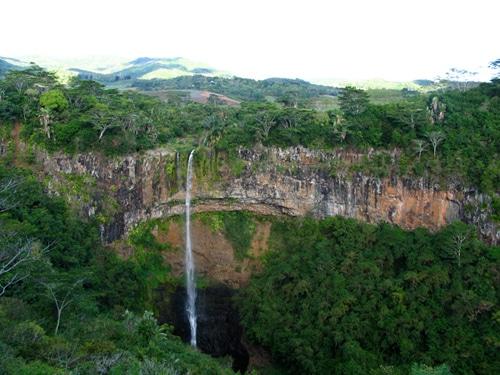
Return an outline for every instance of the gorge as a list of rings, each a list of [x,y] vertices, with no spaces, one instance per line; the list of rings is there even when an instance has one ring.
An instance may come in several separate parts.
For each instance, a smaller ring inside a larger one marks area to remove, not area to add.
[[[471,188],[441,184],[433,179],[401,177],[396,173],[398,154],[384,154],[390,162],[387,174],[375,176],[366,171],[358,171],[352,166],[361,165],[370,155],[347,150],[324,152],[296,147],[286,149],[274,148],[240,149],[235,157],[214,154],[208,151],[191,154],[194,165],[191,188],[187,174],[188,154],[159,149],[121,157],[107,158],[93,152],[71,156],[60,153],[49,154],[38,150],[36,157],[38,167],[53,194],[65,196],[89,216],[98,215],[101,219],[101,239],[125,258],[135,251],[125,240],[130,230],[147,221],[168,222],[166,226],[156,225],[152,232],[158,242],[169,244],[172,250],[162,254],[173,275],[180,277],[185,273],[184,247],[186,224],[180,219],[188,208],[186,201],[188,193],[190,200],[189,210],[193,217],[190,223],[194,259],[201,282],[205,284],[198,296],[200,308],[198,319],[199,340],[194,342],[200,349],[218,356],[231,355],[239,361],[236,369],[244,369],[253,361],[251,345],[243,345],[236,311],[231,307],[231,297],[237,289],[245,286],[251,274],[261,268],[259,258],[266,251],[270,230],[269,217],[325,217],[338,215],[370,223],[386,222],[410,230],[421,227],[436,231],[457,220],[475,225],[485,242],[498,245],[499,234],[497,225],[488,219],[488,199]],[[248,253],[239,259],[230,241],[221,233],[216,213],[248,212],[264,219],[256,221]],[[186,293],[184,287],[172,292],[161,291],[169,303],[159,302],[160,320],[176,326],[175,333],[193,345],[190,325],[185,316]]]
[[[500,189],[500,81],[482,82],[419,82],[419,90],[406,85],[388,90],[349,86],[335,87],[312,85],[306,81],[275,78],[261,81],[194,75],[172,80],[91,81],[86,77],[66,79],[33,63],[24,70],[6,71],[0,83],[0,261],[0,373],[29,373],[41,367],[40,373],[131,374],[145,373],[226,374],[241,373],[374,374],[487,374],[499,372],[500,307]],[[202,104],[190,99],[194,89],[212,92]]]

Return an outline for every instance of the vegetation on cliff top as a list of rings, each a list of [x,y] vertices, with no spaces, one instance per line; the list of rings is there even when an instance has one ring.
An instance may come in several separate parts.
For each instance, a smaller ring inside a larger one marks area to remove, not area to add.
[[[474,186],[485,192],[494,192],[500,181],[499,153],[500,117],[499,80],[472,86],[460,85],[452,81],[429,95],[407,90],[401,92],[401,99],[377,104],[371,100],[369,92],[350,86],[338,89],[309,84],[303,81],[274,79],[259,81],[202,77],[181,77],[166,82],[175,90],[167,92],[162,100],[130,90],[121,91],[110,89],[94,81],[74,79],[63,86],[54,74],[33,65],[24,70],[9,71],[0,82],[0,121],[4,163],[15,159],[14,135],[18,135],[29,144],[44,147],[50,151],[63,150],[68,153],[100,151],[110,155],[124,154],[160,147],[169,147],[176,150],[203,146],[230,153],[239,147],[253,147],[257,145],[286,147],[299,145],[313,149],[353,148],[366,152],[368,156],[389,153],[396,158],[398,174],[402,176],[444,176],[448,185]],[[175,88],[194,86],[205,89],[210,88],[245,100],[236,106],[227,106],[214,94],[207,104],[195,103]],[[326,107],[317,103],[326,94],[332,101]],[[12,134],[14,123],[21,123],[20,134]],[[143,85],[154,85],[155,81],[144,81]]]

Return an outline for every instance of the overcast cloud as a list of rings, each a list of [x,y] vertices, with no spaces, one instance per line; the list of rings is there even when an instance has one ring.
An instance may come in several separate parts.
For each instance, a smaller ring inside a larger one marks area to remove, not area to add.
[[[227,70],[238,76],[255,78],[284,77],[309,79],[325,77],[336,78],[382,78],[396,80],[431,78],[442,75],[450,68],[477,70],[500,57],[500,44],[498,40],[498,7],[495,1],[481,0],[470,2],[435,1],[354,0],[344,1],[310,0],[306,1],[256,0],[251,1],[225,0],[160,1],[144,0],[133,2],[102,0],[73,1],[51,0],[24,0],[2,4],[2,36],[0,44],[0,56],[15,57],[37,54],[47,56],[65,56],[112,55],[130,57],[183,57],[205,62],[218,69]]]

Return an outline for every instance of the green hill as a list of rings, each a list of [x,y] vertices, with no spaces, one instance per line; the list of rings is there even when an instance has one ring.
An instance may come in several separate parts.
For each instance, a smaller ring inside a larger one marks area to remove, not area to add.
[[[174,58],[156,58],[142,57],[137,59],[117,64],[112,67],[100,68],[86,68],[84,64],[79,67],[71,67],[69,70],[77,73],[79,77],[86,79],[92,79],[103,83],[112,82],[135,79],[161,79],[174,78],[180,76],[200,74],[212,76],[230,76],[229,73],[220,71],[203,63],[193,61],[178,57]]]
[[[0,71],[6,71],[10,69],[20,69],[28,66],[32,62],[50,71],[57,72],[60,77],[77,76],[84,79],[91,79],[106,84],[135,79],[168,79],[180,76],[201,74],[211,76],[231,76],[231,74],[214,68],[203,62],[194,61],[179,57],[169,58],[158,58],[142,57],[132,60],[130,58],[103,56],[91,56],[83,58],[55,58],[33,55],[28,55],[19,59],[1,58]]]

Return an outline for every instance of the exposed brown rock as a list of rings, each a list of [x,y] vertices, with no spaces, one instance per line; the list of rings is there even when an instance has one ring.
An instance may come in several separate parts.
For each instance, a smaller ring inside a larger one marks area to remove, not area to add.
[[[251,251],[253,255],[242,260],[236,260],[231,246],[220,231],[213,231],[198,218],[191,221],[191,230],[192,246],[197,274],[236,289],[246,285],[251,273],[260,268],[259,257],[266,251],[270,230],[270,223],[257,223]],[[185,240],[185,228],[178,221],[172,221],[169,226],[168,233],[163,235],[156,233],[158,242],[169,243],[172,247],[172,251],[164,253],[164,258],[172,267],[172,274],[179,276],[185,272],[184,252]]]
[[[472,189],[453,186],[445,187],[424,179],[401,178],[390,172],[386,177],[380,178],[365,175],[359,172],[349,172],[348,166],[361,161],[364,155],[346,150],[325,153],[298,147],[287,149],[240,150],[240,156],[246,166],[238,176],[229,173],[227,166],[219,167],[217,179],[206,176],[195,176],[192,194],[192,213],[244,210],[261,215],[284,215],[300,217],[310,214],[318,218],[337,215],[357,219],[371,223],[388,222],[409,230],[421,227],[437,230],[457,219],[477,226],[486,242],[498,244],[498,226],[489,221],[486,208],[489,199]],[[116,203],[116,210],[102,225],[103,236],[109,243],[124,236],[133,225],[146,220],[184,214],[185,208],[184,203],[185,193],[183,185],[184,165],[177,165],[177,177],[167,174],[166,166],[176,162],[176,155],[166,150],[158,149],[140,154],[111,158],[106,158],[93,153],[81,154],[74,157],[57,153],[50,156],[40,151],[38,155],[39,161],[43,163],[45,172],[51,179],[49,186],[56,195],[61,193],[56,187],[66,183],[65,174],[85,175],[95,180],[95,186],[85,192],[91,196],[87,203],[76,194],[67,195],[79,204],[87,215],[96,215],[108,206],[104,206],[104,197],[111,197]],[[398,155],[394,152],[390,155],[394,165]],[[227,249],[222,240],[216,245],[223,249]]]

